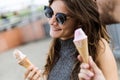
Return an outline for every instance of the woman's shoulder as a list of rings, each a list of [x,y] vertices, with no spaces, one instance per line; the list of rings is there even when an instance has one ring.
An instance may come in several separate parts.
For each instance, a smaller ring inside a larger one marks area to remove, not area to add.
[[[100,39],[98,45],[99,43],[98,49],[98,53],[105,52],[103,51],[107,50],[108,47],[109,49],[109,43],[107,42],[108,41],[103,38]]]
[[[107,46],[109,46],[109,45],[108,41],[103,38],[102,37],[99,41],[99,45],[103,48]]]
[[[97,58],[95,59],[99,60],[101,58],[104,58],[105,56],[111,54],[112,53],[109,43],[107,42],[108,41],[103,38],[102,37],[99,41],[99,45],[98,49],[97,53],[98,52]],[[104,57],[103,57],[103,56],[104,56]]]
[[[112,78],[111,80],[113,80],[114,75],[116,78],[117,74],[116,76],[117,70],[117,68],[115,59],[110,47],[108,42],[104,39],[102,38],[99,42],[99,43],[101,47],[98,49],[99,53],[98,53],[96,62],[97,64],[104,74],[107,80],[110,80],[110,75]],[[114,71],[112,70],[115,69]]]

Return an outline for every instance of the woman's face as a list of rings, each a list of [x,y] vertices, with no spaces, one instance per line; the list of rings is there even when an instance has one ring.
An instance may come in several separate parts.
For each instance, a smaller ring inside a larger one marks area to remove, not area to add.
[[[56,19],[56,14],[59,13],[63,13],[69,15],[70,15],[70,14],[67,9],[64,3],[60,0],[57,0],[53,1],[53,2],[50,7],[51,7],[53,11],[53,15],[51,19],[50,17],[48,20],[50,25],[50,33],[51,37],[55,38],[59,38],[63,40],[69,39],[69,38],[73,37],[75,28],[75,19],[72,18],[74,17],[67,16],[67,17],[66,21],[62,24],[58,23]]]

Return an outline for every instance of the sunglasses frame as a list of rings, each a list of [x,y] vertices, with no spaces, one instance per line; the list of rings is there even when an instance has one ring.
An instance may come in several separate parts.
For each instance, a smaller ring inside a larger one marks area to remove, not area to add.
[[[65,24],[63,23],[67,20],[67,16],[69,16],[63,13],[58,13],[54,15],[56,16],[56,18],[57,22],[61,24]],[[54,14],[54,13],[51,7],[47,6],[44,6],[44,12],[46,17],[48,18],[52,18],[52,17]]]

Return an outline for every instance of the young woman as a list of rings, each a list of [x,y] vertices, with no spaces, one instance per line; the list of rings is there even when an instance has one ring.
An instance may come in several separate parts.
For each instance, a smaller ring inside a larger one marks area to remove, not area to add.
[[[50,34],[53,39],[53,41],[50,48],[47,59],[47,62],[45,66],[45,70],[43,74],[46,75],[47,80],[118,80],[117,77],[117,69],[115,60],[113,55],[108,44],[109,40],[108,36],[106,32],[105,26],[102,26],[101,22],[99,18],[99,14],[97,10],[96,2],[93,0],[49,0],[49,6],[45,6],[45,15],[47,16],[50,26]],[[77,50],[73,42],[74,35],[74,31],[79,28],[82,28],[88,37],[88,41],[89,55],[90,55],[88,64],[82,62],[82,59],[77,51]],[[32,66],[26,71],[25,75],[25,79],[34,80],[40,80],[41,75],[39,70],[34,66]]]

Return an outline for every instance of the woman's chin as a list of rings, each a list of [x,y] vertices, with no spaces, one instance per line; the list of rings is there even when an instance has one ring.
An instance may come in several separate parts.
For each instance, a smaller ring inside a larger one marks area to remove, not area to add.
[[[61,38],[57,35],[54,35],[50,34],[51,37],[54,38]]]

